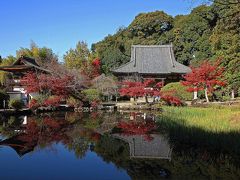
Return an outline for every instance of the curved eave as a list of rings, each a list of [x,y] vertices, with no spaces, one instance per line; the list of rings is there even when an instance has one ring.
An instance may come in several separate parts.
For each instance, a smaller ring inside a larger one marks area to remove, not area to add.
[[[0,67],[0,71],[11,72],[22,72],[33,68],[30,66],[6,66],[4,67]]]

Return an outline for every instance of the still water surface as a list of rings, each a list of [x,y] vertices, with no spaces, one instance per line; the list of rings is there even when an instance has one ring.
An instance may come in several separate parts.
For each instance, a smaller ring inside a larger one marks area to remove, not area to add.
[[[240,175],[239,162],[239,153],[230,148],[223,151],[219,148],[218,139],[210,148],[187,141],[190,137],[178,139],[176,133],[172,133],[170,128],[164,128],[164,124],[157,123],[157,118],[154,114],[138,113],[101,113],[83,114],[67,112],[67,113],[44,114],[37,116],[2,117],[0,123],[0,162],[1,179],[101,179],[105,180],[110,179],[205,179],[239,179]]]

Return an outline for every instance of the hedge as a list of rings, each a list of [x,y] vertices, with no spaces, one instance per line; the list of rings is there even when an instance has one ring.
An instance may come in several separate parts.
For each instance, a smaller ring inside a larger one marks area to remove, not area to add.
[[[165,92],[174,91],[174,95],[184,101],[191,101],[193,98],[193,93],[191,92],[187,92],[187,87],[183,86],[180,82],[176,82],[174,83],[170,83],[164,86],[161,90],[161,92]]]

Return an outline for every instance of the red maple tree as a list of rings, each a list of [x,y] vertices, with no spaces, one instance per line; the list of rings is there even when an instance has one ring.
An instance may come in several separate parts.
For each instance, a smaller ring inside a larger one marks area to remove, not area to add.
[[[82,68],[81,67],[82,74],[87,76],[90,79],[92,79],[100,75],[101,63],[100,59],[98,58],[95,59],[91,62],[84,62]]]
[[[160,92],[161,96],[161,98],[165,103],[166,101],[167,105],[181,106],[183,104],[180,98],[176,97],[175,95],[175,91],[163,91],[165,92]]]
[[[175,97],[173,92],[161,92],[161,88],[163,87],[163,83],[161,82],[156,82],[156,80],[154,79],[147,79],[142,82],[138,81],[139,82],[129,81],[124,81],[122,84],[122,88],[119,89],[119,92],[121,96],[127,96],[136,98],[137,97],[144,97],[146,98],[146,102],[148,102],[148,101],[147,97],[150,96],[151,97],[156,96],[160,96],[162,100],[166,102],[169,105],[173,105],[178,106],[182,105],[182,101],[177,97]]]
[[[43,74],[45,73],[38,74],[33,72],[29,72],[25,74],[21,80],[21,84],[25,87],[26,93],[35,93],[37,92],[44,95],[48,96],[49,97],[42,102],[41,103],[34,99],[30,101],[29,106],[31,109],[35,109],[39,107],[40,106],[54,106],[54,107],[58,106],[61,100],[68,97],[69,96],[71,92],[71,88],[70,88],[73,77],[65,75],[64,77],[54,76],[50,74]]]
[[[21,83],[24,87],[25,85],[25,90],[29,93],[39,92],[45,94],[53,95],[66,96],[69,94],[69,90],[70,82],[72,81],[73,77],[69,76],[65,75],[67,76],[60,77],[54,76],[50,74],[43,74],[45,73],[38,74],[33,72],[29,72],[25,74],[21,80]]]
[[[222,80],[223,76],[224,68],[222,67],[220,67],[220,60],[217,60],[216,62],[212,64],[208,61],[204,61],[199,67],[195,68],[191,67],[192,72],[189,73],[183,76],[185,80],[185,81],[180,82],[185,86],[188,86],[188,91],[191,92],[202,90],[206,91],[205,92],[205,97],[207,102],[209,102],[208,94],[209,92],[213,92],[215,90],[216,86],[224,86],[226,83]]]
[[[147,96],[159,96],[160,94],[160,90],[163,85],[162,81],[157,83],[154,79],[147,79],[142,82],[138,81],[139,82],[129,81],[124,81],[122,84],[122,88],[119,89],[119,92],[121,96],[127,96],[136,98],[137,97],[146,97],[146,100],[148,103]]]

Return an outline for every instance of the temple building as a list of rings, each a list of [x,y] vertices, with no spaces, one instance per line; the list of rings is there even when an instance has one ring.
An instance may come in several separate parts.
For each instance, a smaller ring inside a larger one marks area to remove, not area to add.
[[[182,75],[183,75],[191,71],[190,68],[176,61],[174,56],[173,49],[173,45],[133,45],[131,52],[131,61],[121,66],[116,69],[112,70],[112,73],[120,79],[118,80],[135,79],[137,80],[142,79],[152,78],[160,80],[166,83],[172,82],[176,82],[182,79]]]
[[[26,106],[30,98],[38,95],[36,94],[38,93],[27,94],[24,87],[21,85],[20,80],[24,75],[26,73],[31,71],[38,72],[49,72],[49,71],[39,66],[35,60],[34,59],[23,56],[20,57],[20,58],[15,61],[12,65],[8,66],[0,66],[0,71],[3,71],[11,73],[11,78],[8,78],[5,83],[4,85],[7,89],[7,92],[10,98],[10,100],[13,99],[18,99],[23,101]]]

